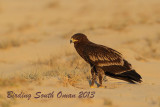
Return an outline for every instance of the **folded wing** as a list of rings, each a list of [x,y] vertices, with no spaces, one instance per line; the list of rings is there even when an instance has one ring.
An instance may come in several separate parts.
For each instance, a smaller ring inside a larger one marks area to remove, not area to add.
[[[88,52],[88,58],[91,63],[96,66],[101,68],[102,69],[106,72],[114,73],[115,74],[119,74],[124,72],[128,70],[129,70],[133,69],[131,68],[131,64],[130,64],[124,59],[123,58],[121,54],[115,50],[112,49],[101,45],[97,45],[91,44],[93,45],[89,46],[93,48],[87,49],[88,50],[87,54]]]

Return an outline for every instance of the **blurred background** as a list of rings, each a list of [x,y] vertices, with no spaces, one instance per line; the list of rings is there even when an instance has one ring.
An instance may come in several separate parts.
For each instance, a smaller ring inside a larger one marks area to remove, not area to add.
[[[70,1],[62,0],[13,0],[15,1],[7,0],[1,0],[0,3],[0,52],[1,50],[0,56],[5,57],[3,53],[5,49],[12,48],[17,48],[22,47],[31,44],[33,46],[41,42],[48,42],[50,39],[53,42],[57,42],[57,39],[61,38],[63,42],[54,43],[59,45],[63,45],[64,41],[68,41],[73,34],[78,32],[85,33],[91,40],[96,41],[100,43],[104,43],[106,45],[112,46],[121,44],[131,48],[135,51],[141,51],[141,50],[145,51],[140,53],[147,56],[145,57],[152,57],[159,58],[159,49],[157,49],[157,43],[159,47],[160,31],[160,0],[133,0],[135,1],[121,0],[117,1],[109,0],[94,1],[90,0],[68,0]],[[10,55],[6,55],[7,58],[13,55],[15,56],[14,52]],[[53,49],[51,46],[47,48]],[[133,44],[137,47],[132,46]],[[55,45],[52,43],[50,45]],[[153,56],[152,54],[148,52],[152,52]],[[43,50],[43,48],[40,49]]]

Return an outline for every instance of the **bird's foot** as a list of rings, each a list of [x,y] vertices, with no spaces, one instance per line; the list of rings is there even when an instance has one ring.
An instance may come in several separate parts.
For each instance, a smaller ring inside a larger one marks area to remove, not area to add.
[[[91,86],[89,87],[91,88],[95,88],[97,87]]]
[[[97,88],[105,88],[105,86],[100,86]]]

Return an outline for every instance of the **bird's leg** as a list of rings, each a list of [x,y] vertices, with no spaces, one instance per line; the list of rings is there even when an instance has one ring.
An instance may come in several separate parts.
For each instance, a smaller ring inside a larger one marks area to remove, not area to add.
[[[91,68],[92,79],[91,84],[91,88],[94,88],[94,84],[96,79],[96,74],[94,70],[92,69]]]
[[[103,76],[101,75],[104,75],[100,72],[98,73],[99,83],[99,88],[103,88],[102,84],[102,80]]]
[[[99,83],[101,87],[102,84],[102,76],[99,72],[98,76],[99,78]]]

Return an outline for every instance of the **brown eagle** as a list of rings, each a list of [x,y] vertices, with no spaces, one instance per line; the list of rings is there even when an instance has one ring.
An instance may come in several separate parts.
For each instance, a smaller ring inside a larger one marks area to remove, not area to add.
[[[79,55],[88,63],[89,63],[91,67],[91,71],[92,77],[91,87],[93,87],[96,77],[97,75],[99,79],[99,84],[101,88],[102,86],[102,82],[103,74],[107,75],[105,76],[110,76],[110,77],[126,81],[130,83],[133,83],[142,82],[141,77],[132,67],[131,64],[122,57],[121,53],[113,49],[102,45],[96,44],[88,40],[87,36],[81,33],[76,33],[78,34],[74,34],[71,38],[70,43],[74,43],[74,46]]]

